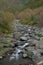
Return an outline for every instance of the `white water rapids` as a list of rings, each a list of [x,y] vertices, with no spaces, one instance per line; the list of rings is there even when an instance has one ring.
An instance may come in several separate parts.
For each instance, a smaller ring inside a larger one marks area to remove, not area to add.
[[[13,54],[11,55],[10,60],[14,59],[14,57],[17,61],[19,58],[19,54],[25,50],[23,50],[27,45],[28,47],[29,43],[26,43],[22,46],[17,47]]]

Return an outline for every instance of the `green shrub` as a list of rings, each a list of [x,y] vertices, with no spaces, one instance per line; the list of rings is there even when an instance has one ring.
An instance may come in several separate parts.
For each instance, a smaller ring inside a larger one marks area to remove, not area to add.
[[[32,15],[30,19],[22,19],[20,22],[20,23],[28,25],[36,25],[37,23],[37,21],[35,17],[33,16]]]

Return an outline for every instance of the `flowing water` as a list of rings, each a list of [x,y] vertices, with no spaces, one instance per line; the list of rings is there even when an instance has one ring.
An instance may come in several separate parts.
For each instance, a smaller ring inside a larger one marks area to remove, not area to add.
[[[16,48],[14,52],[12,54],[1,60],[0,61],[0,65],[35,65],[33,61],[29,58],[24,58],[26,59],[22,58],[22,56],[21,52],[25,52],[24,51],[27,46],[29,46],[30,43],[27,43],[27,40],[25,44],[24,42],[22,46],[21,45],[17,47]],[[28,33],[27,37],[27,39],[29,35],[30,36],[29,39],[32,38],[32,39],[36,39],[34,35],[32,35],[36,32],[32,31],[31,30],[31,29],[27,27],[22,25],[20,27],[19,24],[17,24],[15,28],[17,33],[19,30],[20,34],[22,32],[24,32],[22,35],[22,36]],[[31,34],[29,34],[30,31]],[[22,40],[21,42],[23,42]],[[23,31],[22,30],[23,28]],[[29,29],[29,30],[28,31],[28,29]],[[16,39],[16,41],[17,41],[17,40]],[[9,63],[9,61],[10,61],[10,62]]]

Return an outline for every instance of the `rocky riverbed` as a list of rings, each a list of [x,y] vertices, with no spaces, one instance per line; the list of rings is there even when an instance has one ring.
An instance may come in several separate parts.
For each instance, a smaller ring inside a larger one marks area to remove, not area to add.
[[[42,57],[43,57],[43,51],[42,51],[43,50],[43,28],[37,27],[36,26],[27,26],[27,25],[23,25],[17,22],[17,23],[16,22],[14,26],[15,26],[14,32],[10,34],[6,34],[4,35],[4,38],[1,38],[2,43],[4,42],[5,43],[0,45],[0,48],[1,50],[0,50],[0,58],[1,60],[0,60],[0,65],[36,65],[37,63],[35,61],[36,58],[41,57],[41,53],[42,53]],[[4,51],[6,53],[6,57],[5,57],[1,59],[1,56],[2,54],[1,53],[2,53],[2,50],[5,49]],[[7,41],[8,45],[5,44]],[[7,50],[6,50],[6,47],[7,47]],[[2,49],[2,48],[4,48]],[[10,60],[10,59],[12,59]],[[9,48],[9,49],[8,49]]]

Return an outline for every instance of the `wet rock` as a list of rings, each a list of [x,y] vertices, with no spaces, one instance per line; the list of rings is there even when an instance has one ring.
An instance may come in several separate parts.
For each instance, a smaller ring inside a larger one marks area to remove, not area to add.
[[[3,48],[3,45],[0,45],[0,48]]]
[[[27,56],[27,54],[23,54],[23,58],[26,58]]]
[[[4,57],[0,56],[0,60]]]
[[[16,44],[12,43],[11,42],[10,47],[14,48],[16,46],[14,45]]]
[[[24,41],[22,40],[26,41],[27,39],[27,37],[20,37],[20,40]]]

